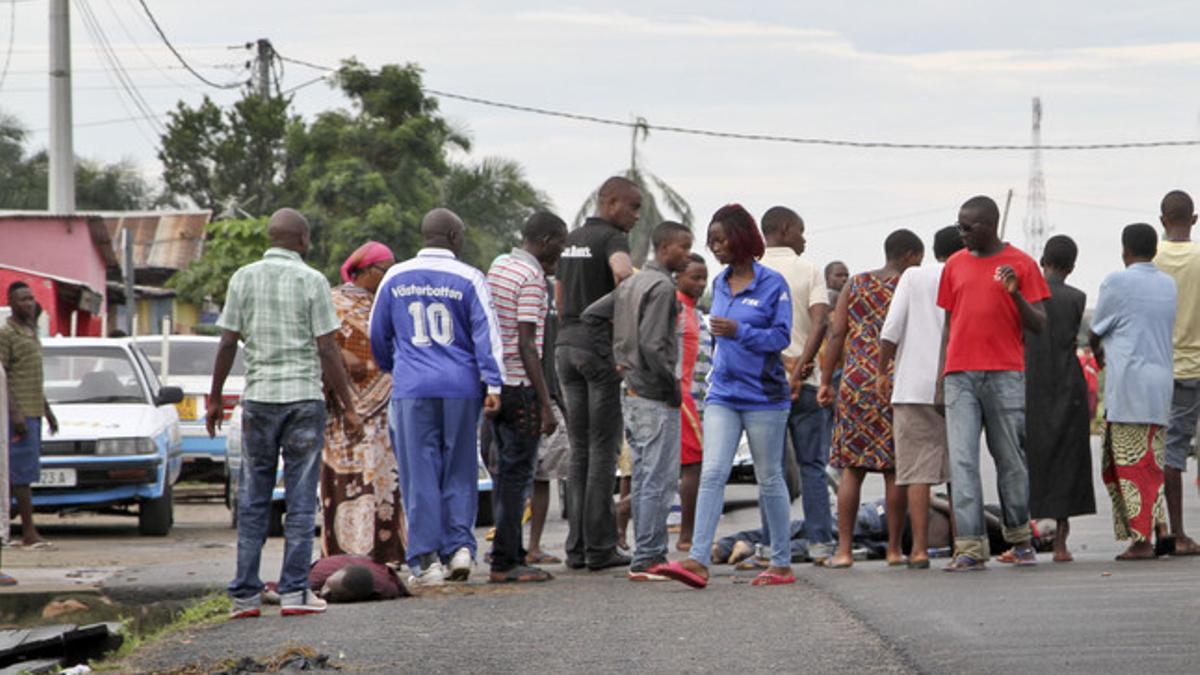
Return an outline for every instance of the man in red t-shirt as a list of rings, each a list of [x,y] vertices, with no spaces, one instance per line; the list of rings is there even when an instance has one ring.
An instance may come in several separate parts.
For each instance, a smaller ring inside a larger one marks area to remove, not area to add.
[[[999,209],[993,199],[979,195],[962,204],[957,225],[967,248],[948,259],[939,284],[938,305],[946,310],[944,341],[944,395],[956,525],[955,560],[944,569],[953,572],[983,570],[988,554],[979,463],[981,430],[987,433],[987,447],[996,465],[998,488],[1003,506],[1004,537],[1013,546],[1016,565],[1034,565],[1037,561],[1031,542],[1028,472],[1023,447],[1025,423],[1024,330],[1041,333],[1047,318],[1041,304],[1051,294],[1035,259],[998,238]]]

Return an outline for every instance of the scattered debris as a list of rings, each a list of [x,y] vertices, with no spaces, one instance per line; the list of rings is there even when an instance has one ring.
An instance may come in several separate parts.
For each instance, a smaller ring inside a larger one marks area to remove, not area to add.
[[[73,624],[37,627],[28,629],[0,631],[0,669],[19,665],[14,672],[42,672],[37,660],[51,660],[55,670],[61,666],[74,666],[99,657],[120,645],[123,640],[122,627],[117,623],[99,623],[80,627]]]
[[[90,609],[87,604],[74,598],[68,598],[53,601],[46,605],[42,612],[42,618],[47,619],[54,619],[64,615],[86,611]]]
[[[271,673],[305,671],[338,671],[342,668],[335,663],[329,655],[323,654],[308,646],[290,646],[281,650],[272,657],[260,660],[247,656],[236,659],[231,659],[210,665],[196,664],[184,666],[167,671],[163,671],[164,675],[192,675],[202,673],[214,673],[218,675],[245,675],[253,673]]]

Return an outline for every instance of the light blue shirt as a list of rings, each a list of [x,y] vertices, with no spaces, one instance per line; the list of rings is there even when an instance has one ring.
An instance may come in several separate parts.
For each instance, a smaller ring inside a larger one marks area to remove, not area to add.
[[[1102,338],[1106,371],[1104,401],[1107,422],[1118,423],[1168,425],[1174,381],[1172,339],[1176,311],[1177,293],[1174,280],[1150,262],[1132,264],[1124,270],[1109,274],[1102,283],[1090,330]]]

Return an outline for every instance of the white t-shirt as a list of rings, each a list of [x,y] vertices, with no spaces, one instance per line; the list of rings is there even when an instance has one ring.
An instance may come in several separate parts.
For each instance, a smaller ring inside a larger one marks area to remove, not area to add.
[[[881,333],[881,339],[897,344],[897,350],[892,403],[932,405],[935,401],[936,385],[945,313],[936,303],[943,263],[910,268],[903,273],[895,291]]]
[[[814,264],[800,257],[790,247],[768,247],[760,262],[765,266],[781,274],[786,281],[791,292],[793,319],[792,324],[791,341],[787,349],[783,350],[783,355],[789,358],[797,358],[801,356],[809,336],[813,328],[808,309],[817,304],[828,304],[828,293],[822,271]],[[814,372],[804,383],[815,386],[819,383],[819,374],[814,367]]]

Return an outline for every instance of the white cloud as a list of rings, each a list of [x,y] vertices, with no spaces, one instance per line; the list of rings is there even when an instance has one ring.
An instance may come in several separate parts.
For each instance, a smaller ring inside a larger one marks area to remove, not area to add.
[[[825,39],[836,37],[837,33],[827,30],[789,27],[784,25],[745,21],[728,21],[699,17],[690,17],[668,20],[661,20],[619,12],[591,12],[569,11],[547,12],[524,12],[516,18],[527,21],[605,29],[622,32],[668,36],[722,38],[780,38]]]

